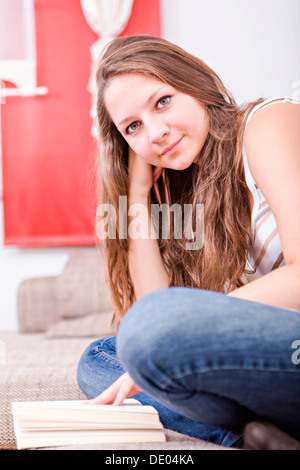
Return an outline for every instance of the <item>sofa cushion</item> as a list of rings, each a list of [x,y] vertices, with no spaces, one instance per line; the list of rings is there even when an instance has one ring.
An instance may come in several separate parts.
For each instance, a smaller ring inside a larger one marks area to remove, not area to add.
[[[80,249],[71,251],[69,258],[62,272],[56,279],[56,287],[55,292],[58,309],[59,318],[71,318],[78,317],[92,313],[105,312],[111,309],[108,297],[108,293],[104,285],[103,267],[102,254],[100,250],[95,248],[92,252],[86,252]]]
[[[89,249],[74,249],[70,251],[68,260],[63,270],[59,276],[34,278],[22,281],[18,288],[17,305],[19,331],[23,333],[42,332],[46,331],[46,336],[50,338],[95,336],[99,338],[114,335],[115,331],[111,326],[112,312],[103,282],[103,269],[102,252],[96,248]]]
[[[83,337],[90,337],[94,336],[98,338],[102,338],[115,335],[117,331],[111,326],[112,316],[112,311],[107,311],[83,316],[78,318],[63,319],[56,322],[49,326],[46,331],[46,337],[51,338]]]
[[[56,277],[41,277],[23,280],[18,287],[17,296],[17,314],[19,331],[24,333],[37,332],[42,332],[46,330],[48,326],[60,319],[55,291],[56,287]]]
[[[46,339],[44,334],[34,334],[0,333],[0,340],[5,346],[5,364],[0,364],[0,449],[15,449],[16,445],[11,408],[12,401],[69,400],[75,400],[86,399],[77,384],[77,365],[82,354],[86,347],[91,343],[92,339],[85,338],[61,339]]]

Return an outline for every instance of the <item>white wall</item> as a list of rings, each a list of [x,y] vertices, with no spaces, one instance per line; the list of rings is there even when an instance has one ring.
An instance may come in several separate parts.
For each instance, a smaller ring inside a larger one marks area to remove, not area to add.
[[[163,9],[163,17],[164,37],[177,44],[199,57],[218,73],[220,77],[239,103],[262,97],[286,95],[290,96],[293,92],[292,83],[300,78],[300,0],[161,0]]]
[[[300,79],[300,30],[299,26],[300,12],[300,0],[161,0],[162,6],[164,36],[202,59],[218,73],[225,84],[234,95],[238,102],[248,101],[263,96],[292,95],[292,82]],[[42,249],[42,248],[23,249],[0,246],[0,331],[17,329],[16,295],[17,287],[20,281],[29,277],[44,275],[56,275],[61,271],[68,257],[68,250],[63,248]],[[2,230],[2,208],[0,204],[0,237]]]

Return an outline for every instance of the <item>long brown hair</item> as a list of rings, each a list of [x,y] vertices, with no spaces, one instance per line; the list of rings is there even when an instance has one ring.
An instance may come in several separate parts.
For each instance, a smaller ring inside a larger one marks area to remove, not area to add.
[[[186,237],[158,240],[164,266],[169,274],[170,286],[185,286],[227,292],[242,285],[242,277],[245,272],[250,236],[250,209],[248,191],[245,181],[242,151],[245,117],[260,100],[243,107],[239,107],[218,76],[204,62],[164,39],[144,36],[132,36],[114,39],[108,46],[101,60],[97,73],[97,83],[98,89],[97,112],[99,135],[98,181],[99,185],[98,203],[112,205],[119,221],[119,195],[128,195],[128,145],[110,118],[104,103],[104,93],[110,81],[118,74],[139,73],[155,78],[197,99],[206,108],[209,118],[209,134],[197,161],[186,170],[180,171],[165,169],[161,178],[151,191],[151,203],[164,202],[182,204],[192,204],[194,218],[196,213],[196,204],[204,204],[204,244],[200,250],[186,250]],[[108,237],[103,241],[105,262],[116,326],[134,301],[134,291],[128,265],[128,240],[119,234],[121,228],[117,226],[116,238]]]

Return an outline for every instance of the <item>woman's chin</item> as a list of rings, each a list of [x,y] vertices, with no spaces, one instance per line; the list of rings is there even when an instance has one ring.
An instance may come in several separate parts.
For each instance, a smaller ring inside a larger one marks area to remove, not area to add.
[[[182,161],[179,160],[177,161],[172,162],[172,165],[169,166],[169,168],[177,171],[180,171],[188,169],[192,164],[194,162],[190,162]]]

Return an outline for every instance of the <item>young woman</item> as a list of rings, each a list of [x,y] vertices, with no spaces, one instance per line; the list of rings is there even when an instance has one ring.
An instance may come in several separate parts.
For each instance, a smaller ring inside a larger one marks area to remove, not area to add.
[[[281,98],[262,100],[239,107],[217,76],[206,64],[167,41],[157,38],[139,36],[117,39],[111,42],[104,54],[98,69],[99,179],[99,208],[112,207],[116,220],[105,234],[103,244],[109,284],[118,332],[117,336],[94,342],[84,353],[78,366],[78,383],[88,398],[96,403],[120,405],[126,397],[134,396],[143,403],[155,406],[165,427],[227,446],[237,445],[243,438],[249,448],[299,448],[300,432],[300,242],[300,107],[296,100]],[[151,209],[167,207],[168,232],[161,222],[161,217]]]

